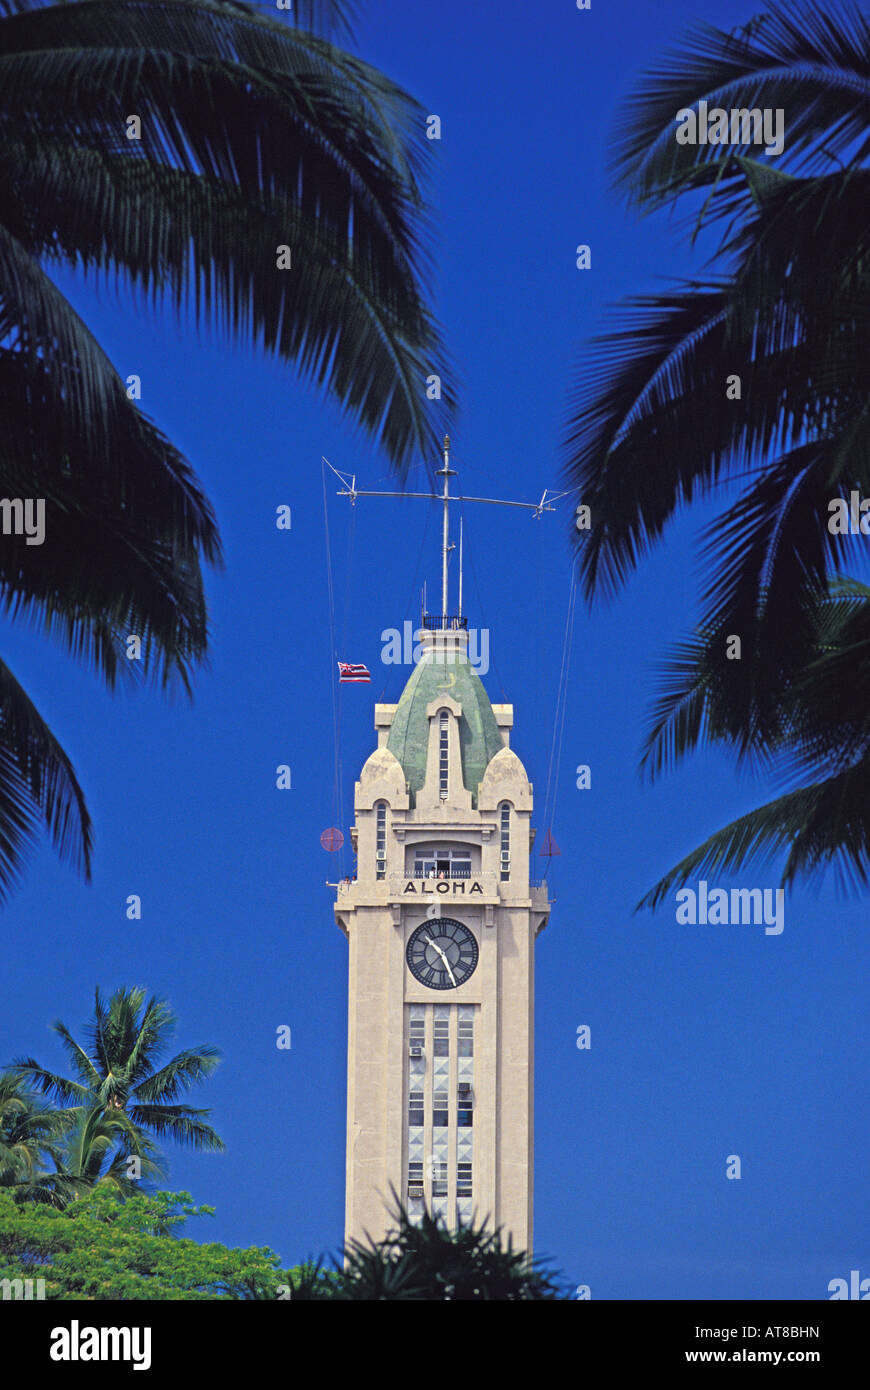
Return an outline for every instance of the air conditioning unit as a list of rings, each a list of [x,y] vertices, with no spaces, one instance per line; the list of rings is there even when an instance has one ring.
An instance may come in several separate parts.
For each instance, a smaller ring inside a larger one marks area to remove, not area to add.
[[[424,1190],[422,1184],[409,1184],[409,1198],[422,1198],[424,1195]]]
[[[409,1048],[409,1055],[412,1057],[423,1057],[423,1047],[419,1045],[413,1044]]]

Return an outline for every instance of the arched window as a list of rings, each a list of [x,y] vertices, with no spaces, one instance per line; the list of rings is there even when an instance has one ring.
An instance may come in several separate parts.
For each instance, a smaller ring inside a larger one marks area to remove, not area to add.
[[[386,871],[386,816],[387,806],[385,802],[378,802],[376,806],[376,879],[381,880],[385,879]]]
[[[500,877],[502,881],[510,879],[511,858],[510,851],[510,804],[505,802],[500,805]]]
[[[446,798],[449,791],[449,715],[447,710],[441,710],[439,717],[439,781],[440,797]]]

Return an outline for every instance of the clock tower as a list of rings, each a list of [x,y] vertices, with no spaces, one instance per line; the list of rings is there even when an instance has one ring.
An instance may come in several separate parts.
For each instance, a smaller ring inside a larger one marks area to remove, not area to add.
[[[452,1227],[476,1219],[511,1235],[515,1248],[532,1248],[533,1151],[534,948],[550,912],[546,886],[529,880],[533,791],[523,764],[510,746],[513,706],[491,702],[469,659],[466,618],[426,615],[416,638],[418,659],[397,704],[375,704],[374,721],[378,742],[356,782],[351,838],[357,854],[357,876],[338,885],[335,915],[349,942],[349,1009],[345,1239],[382,1238],[390,1225],[391,1189],[416,1220],[426,1207]]]

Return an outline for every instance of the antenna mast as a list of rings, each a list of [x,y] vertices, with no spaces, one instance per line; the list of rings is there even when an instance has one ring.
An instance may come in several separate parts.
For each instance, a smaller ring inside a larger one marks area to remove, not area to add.
[[[452,547],[449,542],[449,507],[451,503],[465,502],[516,507],[533,512],[534,519],[540,519],[543,513],[555,511],[554,502],[568,495],[573,489],[554,494],[545,489],[538,503],[527,503],[503,499],[454,495],[449,493],[449,478],[457,474],[450,466],[450,438],[445,435],[443,443],[443,466],[435,475],[444,479],[442,493],[362,490],[358,488],[356,476],[342,473],[324,457],[323,461],[343,484],[337,495],[349,497],[352,507],[360,497],[419,499],[440,501],[443,509],[442,538],[442,621],[446,628],[448,617],[448,556]],[[460,518],[459,618],[462,616],[462,519]],[[424,582],[423,599],[424,617],[426,606],[426,588]]]
[[[444,484],[442,496],[443,506],[442,551],[442,618],[446,621],[448,614],[448,557],[450,548],[449,543],[449,503],[451,499],[449,492],[449,476],[455,476],[455,471],[449,467],[449,455],[450,443],[449,436],[445,435],[443,446],[443,467],[436,475],[444,477]]]

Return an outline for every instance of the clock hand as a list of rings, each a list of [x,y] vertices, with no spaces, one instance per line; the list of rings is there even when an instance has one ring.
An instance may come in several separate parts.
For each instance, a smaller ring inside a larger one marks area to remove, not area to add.
[[[448,959],[444,951],[429,937],[424,938],[434,947],[442,959],[452,983],[456,987],[457,983],[454,976]]]

